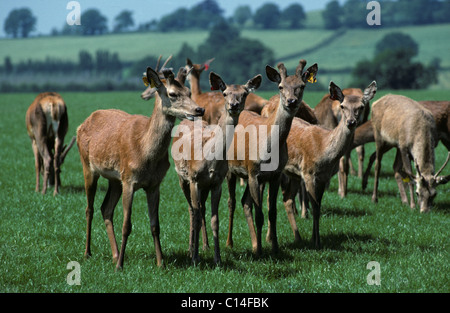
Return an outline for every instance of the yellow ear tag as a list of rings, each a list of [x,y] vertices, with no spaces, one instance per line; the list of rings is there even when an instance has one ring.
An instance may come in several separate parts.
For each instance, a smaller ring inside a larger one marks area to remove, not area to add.
[[[311,83],[313,83],[317,82],[317,80],[314,76],[314,73],[310,73],[309,77],[307,81]]]
[[[143,76],[142,79],[144,83],[144,84],[146,87],[149,86],[149,82],[147,77],[145,76]]]
[[[402,181],[406,183],[409,183],[410,182],[410,178],[408,177],[404,178],[402,178]]]

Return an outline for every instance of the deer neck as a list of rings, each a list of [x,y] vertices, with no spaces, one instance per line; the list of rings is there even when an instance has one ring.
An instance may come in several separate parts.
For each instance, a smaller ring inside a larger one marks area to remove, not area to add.
[[[291,128],[292,122],[296,112],[289,112],[284,106],[282,102],[282,98],[280,94],[280,100],[276,114],[272,114],[272,118],[269,118],[269,124],[278,126],[278,137],[280,143],[285,143],[289,134]],[[275,134],[276,128],[271,128],[271,139]]]
[[[220,129],[221,133],[220,133],[222,137],[217,136],[217,132],[213,132],[215,133],[214,137],[211,137],[207,144],[213,145],[218,148],[218,146],[215,146],[216,140],[222,140],[222,144],[221,148],[223,160],[226,160],[226,155],[229,148],[233,140],[234,135],[235,127],[238,123],[239,117],[237,116],[231,116],[227,110],[225,110],[225,114],[221,116],[216,127]]]
[[[331,159],[338,159],[342,157],[348,149],[350,149],[354,139],[355,128],[352,130],[348,128],[346,124],[345,119],[342,118],[339,123],[338,126],[333,129],[330,133],[328,144],[328,152],[326,155]]]
[[[146,133],[145,134],[142,139],[142,143],[144,151],[148,153],[150,157],[162,155],[167,152],[170,145],[171,139],[171,133],[172,129],[175,125],[176,117],[168,115],[163,113],[162,104],[162,100],[157,94],[153,111],[150,117]]]
[[[202,92],[200,86],[200,84],[199,77],[192,73],[191,72],[189,80],[191,92],[192,95],[197,96],[195,95],[200,95]]]

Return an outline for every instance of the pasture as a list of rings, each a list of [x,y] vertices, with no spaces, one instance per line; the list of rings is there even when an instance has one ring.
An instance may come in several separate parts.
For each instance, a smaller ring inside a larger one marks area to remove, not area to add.
[[[92,229],[92,258],[84,259],[86,202],[81,164],[76,145],[68,154],[61,173],[62,186],[60,195],[53,197],[51,190],[44,195],[34,192],[34,159],[25,125],[25,112],[37,94],[1,94],[0,97],[0,247],[0,292],[150,292],[199,293],[203,292],[290,293],[315,292],[450,292],[450,184],[440,186],[431,213],[422,214],[401,203],[392,170],[394,151],[390,151],[383,159],[378,205],[370,202],[374,176],[370,177],[367,190],[362,192],[360,178],[349,176],[349,195],[343,200],[337,194],[337,176],[333,177],[323,199],[320,225],[322,249],[315,251],[310,243],[312,231],[312,219],[296,218],[302,240],[299,246],[293,245],[293,237],[279,192],[278,204],[278,238],[281,252],[272,256],[270,245],[264,241],[262,258],[252,256],[248,227],[239,200],[236,211],[234,225],[234,249],[225,248],[228,223],[227,188],[224,182],[219,212],[222,266],[214,267],[209,205],[206,214],[211,250],[200,251],[201,263],[194,268],[188,255],[189,231],[189,218],[186,200],[181,192],[173,163],[161,186],[160,213],[162,250],[164,255],[164,268],[157,268],[144,191],[138,191],[134,197],[132,218],[133,230],[128,241],[124,270],[116,273],[111,260],[110,246],[99,209],[107,188],[106,179],[99,179]],[[116,108],[135,114],[151,115],[153,100],[146,102],[141,100],[138,92],[110,92],[106,93],[61,93],[68,107],[69,131],[64,141],[68,142],[84,119],[97,109]],[[450,90],[440,91],[397,91],[417,100],[450,100]],[[69,285],[66,280],[69,271],[66,266],[71,260],[81,263],[81,285]],[[370,272],[366,265],[371,261],[380,263],[381,285],[369,285],[366,280]],[[119,243],[122,223],[122,206],[120,202],[116,208],[114,220]],[[324,93],[306,90],[304,100],[314,107]],[[436,167],[441,167],[448,152],[440,143],[436,150]],[[366,161],[375,148],[372,142],[366,146]],[[241,197],[244,187],[237,187],[237,200]],[[276,90],[260,94],[268,99]],[[372,102],[388,92],[380,90]],[[265,230],[267,226],[267,210],[264,200]],[[450,166],[442,173],[449,174]],[[352,159],[356,166],[356,154]]]

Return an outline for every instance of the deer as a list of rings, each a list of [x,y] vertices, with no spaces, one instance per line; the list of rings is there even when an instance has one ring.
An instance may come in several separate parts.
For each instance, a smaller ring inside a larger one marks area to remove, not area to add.
[[[187,120],[181,122],[178,129],[184,127],[186,134],[174,136],[172,148],[172,156],[184,154],[176,148],[187,139],[189,143],[186,149],[190,149],[188,158],[174,157],[175,168],[178,174],[180,185],[189,204],[190,224],[190,252],[193,263],[199,262],[198,245],[200,226],[203,231],[203,244],[207,244],[205,221],[205,204],[207,197],[211,192],[211,225],[214,241],[214,264],[220,264],[219,229],[219,220],[218,211],[222,190],[222,184],[228,172],[228,163],[226,155],[234,134],[234,127],[237,125],[240,113],[244,110],[246,99],[250,92],[259,88],[263,76],[257,75],[251,79],[244,85],[227,85],[217,73],[211,72],[209,76],[210,83],[213,90],[220,90],[224,98],[224,112],[221,116],[218,123],[213,130],[205,135],[208,125],[205,121],[196,128],[195,122]],[[195,160],[195,131],[198,137],[203,139],[201,147],[210,148],[201,158]]]
[[[442,141],[443,145],[450,151],[450,101],[419,101],[417,102],[430,111],[435,119],[438,136],[438,140]],[[410,204],[415,209],[415,203],[413,200],[408,202],[404,188],[403,178],[399,171],[403,165],[400,156],[397,152],[394,164],[394,171],[397,175],[397,182],[403,203]],[[370,156],[368,165],[363,177],[362,184],[362,190],[366,189],[369,175],[373,164],[375,162],[376,152],[375,152]],[[441,184],[449,180],[444,177],[440,177]],[[410,196],[413,195],[411,185],[410,187]],[[371,129],[372,136],[373,138],[373,129]]]
[[[221,116],[224,112],[224,99],[221,93],[213,91],[211,92],[202,92],[200,84],[200,77],[203,71],[208,70],[210,65],[214,58],[207,60],[202,64],[194,64],[188,57],[186,60],[186,69],[190,71],[187,79],[190,85],[193,99],[201,106],[205,108],[205,114],[202,118],[210,124],[217,124]],[[269,101],[253,93],[249,93],[245,105],[245,109],[260,114],[262,109]]]
[[[278,70],[268,65],[266,67],[266,74],[269,80],[277,84],[279,90],[278,107],[276,112],[268,117],[264,117],[255,113],[245,110],[241,113],[231,146],[233,150],[228,161],[229,171],[227,178],[229,193],[228,205],[229,209],[229,226],[227,242],[228,248],[233,246],[232,234],[235,205],[235,197],[236,177],[247,179],[246,189],[241,200],[251,236],[253,253],[258,257],[262,255],[262,228],[264,221],[262,209],[262,197],[266,182],[269,186],[268,191],[269,195],[268,220],[272,230],[270,239],[273,253],[278,253],[278,244],[276,230],[276,202],[282,171],[288,160],[286,141],[295,115],[300,107],[307,81],[314,81],[318,68],[316,63],[303,72],[306,62],[299,62],[294,75],[287,75],[287,71],[283,63],[277,64]],[[268,151],[253,154],[254,146],[250,146],[249,140],[252,136],[259,145],[259,149],[265,146]],[[249,127],[255,130],[252,135],[248,134],[242,139],[242,132],[238,132],[238,127],[245,130]],[[245,145],[245,153],[238,154],[238,145]],[[252,210],[255,206],[255,224],[254,226]]]
[[[69,145],[64,145],[64,139],[68,130],[68,119],[67,108],[61,95],[55,92],[46,92],[38,94],[27,110],[25,119],[28,136],[30,137],[35,160],[35,170],[36,184],[35,191],[39,193],[40,187],[40,176],[42,171],[43,177],[43,185],[41,193],[46,194],[48,183],[54,184],[54,196],[58,194],[61,184],[60,174],[62,165],[68,153],[74,144],[76,137],[73,137]]]
[[[383,154],[393,148],[398,149],[394,165],[395,177],[401,193],[402,202],[408,203],[403,186],[403,179],[409,182],[411,203],[410,204],[411,209],[415,208],[412,180],[416,186],[416,192],[421,213],[428,212],[437,193],[436,186],[445,182],[446,178],[438,176],[447,163],[448,159],[440,170],[435,174],[435,159],[434,150],[438,142],[436,123],[432,113],[417,102],[405,96],[389,94],[376,101],[372,107],[372,121],[376,146],[375,177],[372,201],[378,203],[378,182]],[[412,172],[411,161],[416,165],[416,176]]]
[[[342,91],[334,82],[330,82],[329,89],[330,99],[340,103],[340,113],[341,117],[338,125],[331,130],[320,125],[312,125],[298,118],[294,119],[287,141],[288,153],[288,161],[283,172],[295,182],[302,180],[304,184],[305,192],[312,207],[313,225],[312,242],[316,248],[320,248],[319,223],[322,197],[331,177],[338,172],[341,157],[347,152],[354,142],[356,127],[364,117],[365,107],[374,96],[377,89],[376,83],[374,80],[364,91],[361,95],[344,95]],[[283,200],[290,224],[294,234],[295,242],[299,242],[300,238],[294,216],[295,190],[288,185],[282,183]],[[267,237],[272,236],[270,227]]]
[[[83,170],[87,200],[86,215],[86,242],[85,257],[91,257],[91,230],[97,182],[100,176],[108,180],[108,189],[101,207],[102,215],[111,247],[113,261],[116,265],[116,270],[123,269],[125,252],[127,241],[132,229],[131,218],[133,196],[136,191],[142,188],[146,192],[151,231],[155,247],[157,266],[162,266],[162,255],[160,239],[159,209],[160,185],[170,166],[168,155],[168,150],[171,140],[171,132],[177,118],[182,119],[193,119],[204,114],[204,109],[198,106],[190,97],[190,89],[184,86],[186,71],[181,67],[176,79],[171,70],[162,68],[162,72],[165,78],[165,85],[161,80],[158,73],[149,66],[146,72],[146,77],[150,84],[156,88],[156,97],[153,111],[150,117],[139,115],[131,115],[123,111],[114,109],[106,110],[99,110],[92,113],[77,129],[77,143]],[[120,254],[116,242],[113,221],[114,210],[122,194],[123,214],[122,238]]]
[[[326,95],[324,95],[320,102],[316,106],[313,113],[315,113],[320,125],[330,129],[335,128],[338,124],[341,117],[340,105],[338,101],[333,101]],[[347,193],[347,187],[348,177],[350,169],[353,171],[353,166],[350,158],[350,154],[354,147],[353,147],[342,157],[338,172],[339,186],[338,192],[342,199]],[[359,146],[355,147],[358,155],[358,176],[363,177],[363,164],[365,151],[364,148],[364,144]],[[342,90],[344,95],[350,95],[363,96],[363,91],[358,88],[347,88]],[[366,103],[363,117],[360,124],[367,122],[370,111],[370,107],[368,103]]]

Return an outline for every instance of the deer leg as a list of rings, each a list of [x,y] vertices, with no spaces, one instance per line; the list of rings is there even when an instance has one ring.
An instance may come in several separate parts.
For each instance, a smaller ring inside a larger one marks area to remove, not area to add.
[[[366,170],[364,173],[362,181],[362,189],[365,190],[367,186],[368,180],[369,175],[373,164],[376,158],[376,152],[375,152],[370,156],[368,165]]]
[[[363,165],[364,167],[365,150],[364,145],[359,145],[361,146],[356,147],[356,151],[358,156],[358,178],[362,179],[363,177],[364,172]]]
[[[381,168],[381,163],[383,154],[387,151],[385,147],[377,144],[376,151],[375,170],[375,176],[373,193],[372,198],[372,202],[377,203],[378,201],[377,193],[378,191],[379,176]]]
[[[39,192],[40,186],[40,180],[41,164],[42,160],[41,159],[37,145],[35,140],[33,138],[32,143],[32,147],[35,160],[35,191],[38,192]]]
[[[160,240],[160,234],[159,211],[159,207],[160,193],[159,186],[146,190],[147,201],[150,223],[151,231],[154,243],[155,250],[157,262],[157,266],[159,267],[163,265],[163,257]]]
[[[117,263],[119,255],[119,253],[114,231],[113,218],[115,208],[119,200],[122,193],[122,188],[120,182],[114,181],[109,181],[108,190],[105,197],[101,207],[102,216],[104,220],[105,225],[112,252],[113,263]]]
[[[274,179],[269,182],[268,197],[268,231],[266,239],[272,244],[272,253],[276,254],[278,251],[278,245],[276,224],[277,222],[277,206],[276,206],[278,190],[280,186],[280,177],[276,178],[278,179]],[[264,184],[262,184],[260,190],[261,188],[261,194],[260,198],[262,199],[263,194],[262,192],[264,189]],[[294,224],[295,220],[293,212],[292,211],[291,217],[294,218]],[[295,192],[294,195],[295,198]]]
[[[409,159],[408,151],[405,149],[401,149],[403,150],[400,150],[401,155],[403,164],[403,169],[404,169],[407,176],[408,177],[413,177],[411,162],[410,157]],[[410,208],[413,209],[415,208],[414,193],[414,189],[413,182],[409,180],[408,184],[410,193]]]
[[[253,205],[253,201],[249,191],[249,185],[247,181],[247,185],[242,198],[241,202],[243,206],[244,212],[249,229],[252,244],[252,248],[255,253],[257,249],[257,238],[255,229],[253,221],[253,216],[252,211]]]
[[[190,192],[192,207],[192,229],[190,235],[190,252],[193,264],[197,264],[200,260],[198,252],[199,246],[199,235],[201,227],[202,220],[201,213],[201,196],[200,196],[197,184],[191,181],[190,186]]]
[[[262,236],[262,228],[264,220],[261,203],[262,195],[264,188],[264,184],[259,184],[256,178],[249,176],[248,183],[250,195],[252,199],[255,206],[255,215],[256,237],[256,249],[255,254],[259,257],[262,253],[262,244],[261,240]]]
[[[287,177],[281,178],[281,186],[283,201],[286,211],[289,222],[294,235],[294,243],[299,243],[301,238],[300,237],[295,219],[295,213],[294,215],[295,205],[295,198],[296,194],[295,189],[297,188],[292,188],[292,185],[297,186],[296,182],[292,179]]]
[[[323,194],[325,188],[321,185],[316,185],[313,178],[308,178],[305,184],[309,199],[311,203],[313,211],[313,224],[312,243],[316,249],[320,249],[321,245],[320,241],[319,224],[321,206],[321,202]]]
[[[116,267],[116,271],[123,268],[125,252],[128,238],[132,230],[131,218],[133,197],[134,193],[133,187],[129,184],[123,180],[122,183],[122,193],[123,215],[122,238],[121,247],[118,261]]]
[[[48,182],[52,160],[52,157],[45,141],[43,140],[39,140],[42,142],[37,143],[37,145],[38,149],[43,161],[43,167],[44,171],[43,172],[43,187],[41,193],[45,195],[47,187],[48,186]]]
[[[339,164],[339,173],[338,177],[339,181],[339,195],[343,198],[346,196],[347,192],[348,175],[349,171],[349,162],[350,160],[349,153],[347,153],[342,157],[341,158]]]
[[[303,179],[301,179],[300,182],[300,188],[299,197],[301,197],[300,201],[302,208],[302,212],[301,217],[305,219],[306,218],[308,217],[309,203],[306,189],[305,184]]]
[[[403,166],[401,157],[400,152],[397,148],[394,164],[393,163],[394,174],[399,190],[401,198],[401,201],[406,204],[408,204],[408,200],[407,198],[403,180],[405,175],[402,174],[405,174],[402,169]]]
[[[234,214],[236,205],[236,195],[235,191],[236,187],[236,176],[233,174],[229,172],[227,175],[227,182],[229,194],[228,202],[229,216],[229,220],[228,235],[226,245],[228,247],[233,247],[232,231],[233,229]]]
[[[193,210],[191,200],[190,191],[189,182],[185,181],[184,182],[180,176],[179,177],[179,182],[181,189],[182,189],[189,206],[188,209],[190,218],[189,222],[190,220],[189,241],[189,251],[192,244],[191,239],[191,234],[193,231]]]
[[[206,206],[205,204],[208,197],[209,190],[201,190],[200,193],[201,207],[200,205],[201,211],[201,228],[202,234],[203,250],[205,250],[209,249],[209,245],[208,240],[206,222]]]
[[[214,261],[216,265],[221,263],[220,251],[219,238],[219,218],[218,214],[220,198],[221,198],[222,188],[221,184],[214,186],[211,190],[211,226],[213,234],[214,244]]]
[[[87,224],[86,229],[86,241],[85,252],[84,254],[86,258],[90,257],[91,255],[90,242],[91,244],[91,231],[94,206],[93,208],[97,187],[97,183],[99,176],[94,174],[89,170],[89,166],[83,163],[83,169],[85,184],[85,190],[87,199],[86,216],[86,220]]]
[[[61,156],[63,145],[63,140],[62,140],[58,137],[56,137],[55,140],[55,148],[54,146],[55,152],[53,161],[54,165],[54,175],[55,181],[54,192],[54,196],[58,194],[59,192],[60,187],[61,183],[60,179],[61,167],[60,169],[61,163]]]

